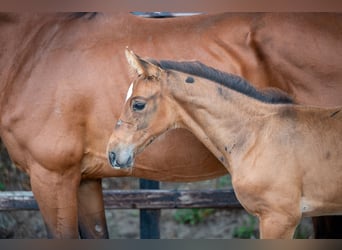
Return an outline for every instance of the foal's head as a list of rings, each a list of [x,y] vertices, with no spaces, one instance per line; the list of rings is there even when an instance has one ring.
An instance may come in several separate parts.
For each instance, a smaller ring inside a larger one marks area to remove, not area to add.
[[[110,163],[115,168],[123,168],[133,166],[135,154],[141,151],[158,136],[174,126],[175,116],[173,110],[172,102],[165,94],[165,88],[163,88],[163,82],[167,81],[167,72],[154,64],[140,58],[131,51],[126,48],[126,57],[131,67],[137,72],[138,76],[132,83],[127,94],[126,101],[120,117],[110,138],[107,149]]]

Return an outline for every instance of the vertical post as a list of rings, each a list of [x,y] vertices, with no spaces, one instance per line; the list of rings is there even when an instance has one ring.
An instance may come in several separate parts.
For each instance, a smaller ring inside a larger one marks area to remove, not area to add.
[[[160,217],[160,209],[140,209],[140,238],[143,239],[159,239],[160,237],[159,219]],[[142,179],[139,180],[140,184],[140,189],[159,189],[159,183],[158,181],[154,181]]]

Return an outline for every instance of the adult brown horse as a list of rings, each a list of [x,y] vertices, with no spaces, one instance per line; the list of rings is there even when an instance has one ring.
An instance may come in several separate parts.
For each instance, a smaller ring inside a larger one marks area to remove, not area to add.
[[[199,60],[215,68],[242,76],[258,87],[278,87],[293,95],[297,102],[327,106],[342,104],[341,65],[342,17],[338,14],[228,14],[204,15],[171,19],[143,19],[126,13],[104,14],[89,14],[80,15],[70,14],[2,14],[0,18],[0,46],[1,50],[0,67],[1,76],[0,91],[0,135],[14,163],[30,175],[32,190],[38,202],[50,236],[55,237],[83,237],[108,237],[102,198],[101,177],[132,176],[158,180],[179,181],[190,181],[213,178],[225,174],[227,170],[191,134],[183,130],[170,132],[164,139],[157,142],[138,158],[133,169],[117,170],[110,167],[106,157],[106,145],[118,116],[128,88],[128,78],[124,48],[128,45],[138,53],[157,58],[166,58],[176,60]]]

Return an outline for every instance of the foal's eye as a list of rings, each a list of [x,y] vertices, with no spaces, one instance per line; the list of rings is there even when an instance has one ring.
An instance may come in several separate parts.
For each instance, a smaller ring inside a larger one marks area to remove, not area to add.
[[[146,104],[145,102],[139,101],[134,101],[132,105],[133,112],[134,111],[141,111],[145,108]]]

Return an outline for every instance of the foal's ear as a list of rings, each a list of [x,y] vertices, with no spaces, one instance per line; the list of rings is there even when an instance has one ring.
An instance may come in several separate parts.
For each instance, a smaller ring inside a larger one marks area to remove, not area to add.
[[[149,62],[142,59],[132,51],[127,48],[126,48],[125,52],[126,58],[129,64],[139,75],[143,75],[147,77],[154,77],[159,78],[160,74],[161,74],[162,70],[161,68]]]

